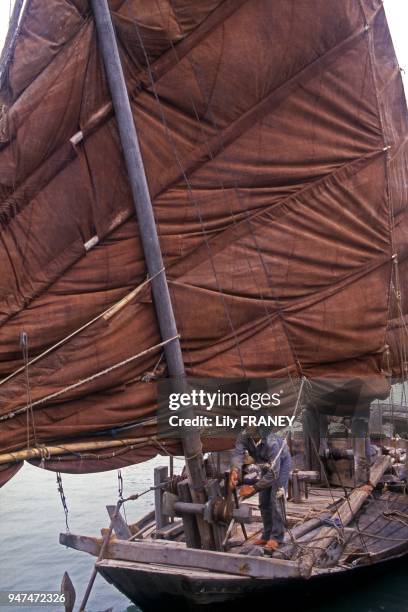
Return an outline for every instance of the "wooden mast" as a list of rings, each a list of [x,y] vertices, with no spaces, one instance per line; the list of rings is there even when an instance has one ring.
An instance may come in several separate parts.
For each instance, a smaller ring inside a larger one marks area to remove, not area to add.
[[[136,129],[131,108],[114,29],[107,0],[91,0],[99,42],[111,95],[130,184],[148,273],[151,278],[153,298],[162,340],[165,341],[177,335],[177,329],[164,267],[150,195]],[[182,440],[193,500],[202,503],[206,501],[205,487],[206,477],[203,460],[201,439],[198,432],[191,430]],[[185,371],[179,339],[178,338],[163,347],[170,377],[180,381],[182,386],[185,378]],[[213,548],[213,539],[211,526],[202,520],[199,525],[203,548]]]

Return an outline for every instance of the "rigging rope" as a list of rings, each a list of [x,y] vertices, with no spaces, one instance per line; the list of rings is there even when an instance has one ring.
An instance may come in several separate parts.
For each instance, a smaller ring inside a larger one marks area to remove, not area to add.
[[[178,334],[141,352],[134,355],[92,375],[84,379],[82,379],[56,392],[32,402],[31,407],[43,404],[52,399],[59,397],[64,394],[83,385],[107,374],[145,355],[158,349],[179,338]],[[27,411],[29,407],[28,405],[17,409],[0,417],[0,421],[6,420],[14,417],[15,415],[23,413]]]
[[[128,304],[137,294],[155,278],[164,271],[164,267],[154,275],[148,278],[140,285],[127,294],[114,304],[77,329],[72,332],[56,343],[29,361],[27,365],[32,365],[71,339],[102,318],[109,318],[124,306]],[[0,386],[12,378],[24,371],[25,367],[24,365],[0,381]]]

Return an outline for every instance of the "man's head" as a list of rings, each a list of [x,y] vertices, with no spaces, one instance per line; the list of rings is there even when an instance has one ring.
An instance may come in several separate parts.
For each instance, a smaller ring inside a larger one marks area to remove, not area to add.
[[[258,430],[257,426],[253,425],[245,427],[244,432],[254,438],[260,437],[259,436]]]
[[[266,439],[271,432],[271,429],[268,427],[264,425],[259,425],[257,428],[257,432],[259,437],[262,439]]]
[[[245,429],[245,433],[249,435],[253,438],[256,439],[260,439],[258,438],[264,439],[268,436],[271,431],[272,430],[268,427],[264,425],[258,425],[256,426],[247,426]]]

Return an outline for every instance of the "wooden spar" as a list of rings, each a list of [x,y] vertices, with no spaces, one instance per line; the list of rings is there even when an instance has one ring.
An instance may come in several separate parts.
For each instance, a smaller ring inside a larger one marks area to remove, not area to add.
[[[162,338],[166,340],[177,335],[177,329],[167,283],[154,215],[137,134],[134,122],[116,39],[107,0],[91,0],[98,37],[114,109],[134,203],[147,268],[152,281],[152,289],[155,301],[155,307]],[[170,375],[183,377],[185,373],[179,340],[175,340],[164,349]]]
[[[156,563],[171,567],[184,567],[201,569],[241,576],[251,576],[255,578],[285,578],[301,576],[296,562],[235,554],[186,548],[184,543],[168,541],[136,542],[128,542],[116,540],[111,540],[105,549],[104,558],[118,559],[131,562]],[[60,543],[75,549],[100,557],[101,541],[96,538],[71,534],[60,533]]]
[[[343,527],[350,523],[372,491],[359,487],[354,489],[347,500],[345,500],[333,514],[333,518],[338,518]],[[331,527],[324,527],[318,532],[319,542],[318,541],[319,551],[312,551],[306,550],[304,553],[301,549],[299,556],[306,565],[319,565],[325,556],[328,548],[338,536],[338,529]],[[370,481],[374,487],[377,485],[384,473],[391,465],[391,458],[388,456],[383,456],[378,458],[372,467],[370,473]]]
[[[106,532],[98,552],[98,559],[96,560],[101,560],[103,557],[107,546],[111,537],[113,529],[115,516],[119,514],[120,509],[122,502],[118,499],[109,528]],[[85,612],[86,606],[88,600],[97,574],[96,564],[93,568],[92,573],[79,609],[79,612]]]
[[[154,444],[155,440],[153,437],[139,437],[139,438],[115,440],[97,441],[93,441],[64,444],[63,446],[47,446],[35,447],[19,451],[2,454],[0,456],[0,464],[13,463],[33,459],[40,459],[44,457],[67,455],[76,452],[83,452],[114,448],[131,449],[136,448],[141,445],[145,445]]]
[[[113,25],[107,0],[91,0],[98,38],[108,81],[133,198],[146,265],[151,279],[153,298],[161,335],[163,342],[177,335],[177,329],[164,267],[153,210],[136,129],[133,117]],[[182,438],[187,469],[192,488],[193,501],[205,503],[205,486],[206,477],[203,460],[201,440],[198,432],[192,430]],[[184,381],[185,371],[179,338],[163,347],[170,377]],[[205,521],[200,520],[199,525],[203,548],[213,548],[213,540],[211,528]]]

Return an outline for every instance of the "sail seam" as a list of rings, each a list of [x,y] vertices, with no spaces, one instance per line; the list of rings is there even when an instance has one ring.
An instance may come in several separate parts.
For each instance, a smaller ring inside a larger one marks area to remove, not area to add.
[[[191,162],[184,170],[186,174],[191,174],[219,154],[221,150],[231,144],[261,119],[275,110],[290,96],[298,85],[307,82],[323,68],[327,68],[330,63],[334,61],[344,52],[355,45],[368,32],[363,28],[345,39],[302,69],[287,81],[271,92],[248,110],[235,121],[222,130],[220,135],[216,135],[203,145],[193,150]],[[166,174],[152,196],[156,198],[183,178],[177,168]]]
[[[352,285],[361,278],[385,265],[391,265],[391,259],[385,256],[374,262],[369,262],[359,270],[351,274],[321,291],[313,298],[309,296],[294,301],[286,306],[281,306],[269,315],[274,319],[277,319],[279,315],[295,313],[315,305],[324,300],[331,297],[346,287]],[[252,322],[244,324],[237,328],[238,333],[254,327],[263,321],[267,321],[268,315],[263,314],[262,316],[252,318]],[[177,281],[169,281],[170,285],[182,286],[210,293],[216,293],[213,289],[198,287]],[[255,300],[257,305],[261,306],[261,300]],[[238,296],[226,294],[233,299]],[[212,346],[214,344],[208,344],[205,348]],[[229,339],[229,335],[222,338]]]
[[[366,167],[376,158],[384,153],[383,148],[375,151],[348,162],[322,177],[308,184],[303,188],[281,200],[255,212],[246,219],[239,221],[236,225],[227,227],[210,240],[210,243],[218,242],[218,248],[217,253],[221,251],[228,244],[227,235],[232,233],[235,241],[240,239],[250,231],[245,226],[247,220],[252,221],[270,213],[277,215],[294,200],[306,194],[310,194],[315,189],[323,185],[330,180],[337,179],[343,174],[354,169],[356,166],[358,171]],[[185,254],[183,258],[178,260],[168,266],[167,271],[170,279],[173,271],[177,278],[192,271],[195,267],[201,263],[203,258],[200,254],[203,247],[201,246]],[[192,256],[195,256],[195,261],[191,260]],[[181,270],[176,269],[181,266]]]
[[[187,36],[175,45],[163,53],[151,66],[152,76],[155,83],[166,74],[195,47],[207,36],[215,29],[223,23],[240,8],[244,4],[249,0],[225,0],[217,7]],[[148,87],[150,76],[146,70],[145,70],[139,81]]]

